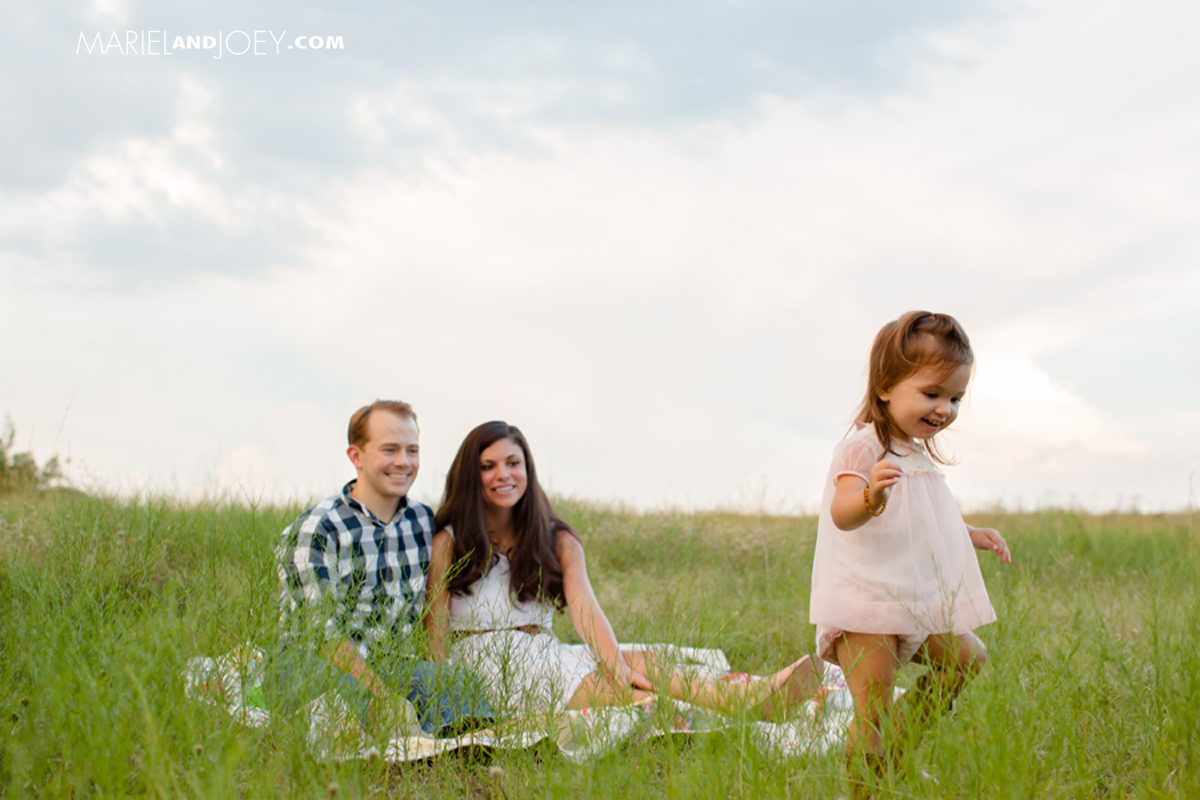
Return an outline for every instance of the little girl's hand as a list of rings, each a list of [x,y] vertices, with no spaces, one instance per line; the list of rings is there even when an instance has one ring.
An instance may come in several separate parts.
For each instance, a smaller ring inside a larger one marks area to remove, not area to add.
[[[876,463],[871,470],[868,488],[871,499],[871,505],[876,508],[881,507],[887,500],[890,494],[890,488],[898,482],[903,473],[900,467],[893,462],[885,458]]]
[[[1011,563],[1011,555],[1006,540],[996,529],[969,528],[969,535],[974,548],[982,550],[992,550],[998,555],[1003,563]]]

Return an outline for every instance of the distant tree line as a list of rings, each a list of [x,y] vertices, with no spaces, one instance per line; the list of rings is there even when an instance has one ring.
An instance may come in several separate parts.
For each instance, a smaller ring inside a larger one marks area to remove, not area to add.
[[[64,476],[57,456],[52,457],[39,467],[31,452],[10,453],[15,437],[15,430],[11,418],[6,418],[4,434],[0,438],[0,493],[8,493],[32,489],[48,489],[53,481]]]

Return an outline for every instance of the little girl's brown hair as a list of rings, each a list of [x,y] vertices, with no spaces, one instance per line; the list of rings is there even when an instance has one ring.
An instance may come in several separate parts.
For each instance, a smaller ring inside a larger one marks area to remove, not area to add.
[[[866,393],[854,422],[872,425],[886,453],[892,450],[893,427],[885,403],[879,396],[924,367],[932,365],[944,368],[947,375],[960,366],[973,366],[974,357],[968,336],[958,321],[949,315],[920,311],[910,311],[883,326],[873,341],[869,359]],[[934,440],[926,441],[927,452],[934,461],[945,465],[948,461],[938,450]]]

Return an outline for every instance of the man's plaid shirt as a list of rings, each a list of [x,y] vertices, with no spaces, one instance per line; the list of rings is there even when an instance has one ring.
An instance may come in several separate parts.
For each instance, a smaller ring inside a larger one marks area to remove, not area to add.
[[[284,531],[276,553],[281,586],[280,613],[294,625],[306,623],[320,625],[326,640],[351,639],[365,659],[370,657],[373,646],[392,637],[407,638],[422,611],[435,517],[429,507],[403,497],[393,519],[385,524],[352,496],[353,480],[338,494],[327,498],[304,513]],[[304,612],[314,618],[303,619]]]

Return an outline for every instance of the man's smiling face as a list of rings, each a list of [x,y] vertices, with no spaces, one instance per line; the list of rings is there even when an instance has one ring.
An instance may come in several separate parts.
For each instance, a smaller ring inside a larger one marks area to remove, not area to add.
[[[357,470],[360,490],[366,492],[368,505],[374,498],[391,504],[406,496],[419,471],[419,433],[415,420],[381,408],[371,413],[367,420],[368,440],[363,446],[350,446],[348,453]]]

